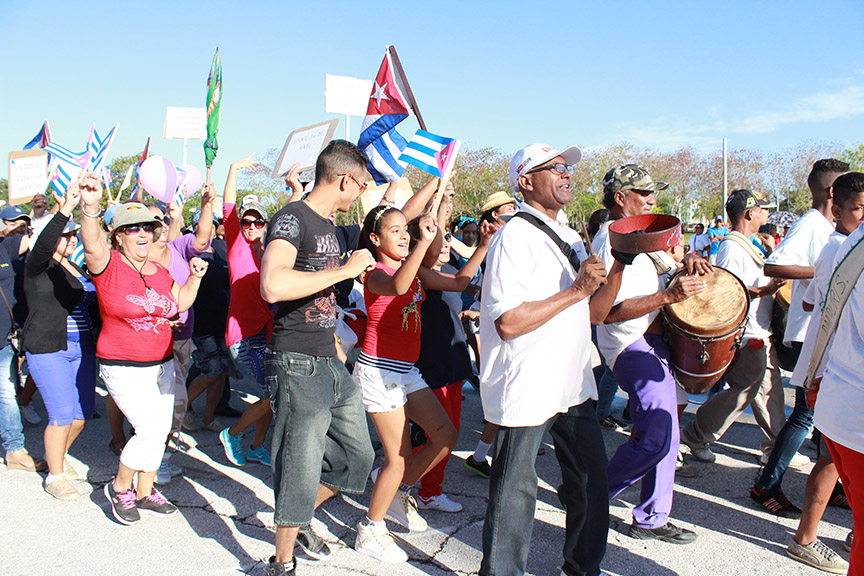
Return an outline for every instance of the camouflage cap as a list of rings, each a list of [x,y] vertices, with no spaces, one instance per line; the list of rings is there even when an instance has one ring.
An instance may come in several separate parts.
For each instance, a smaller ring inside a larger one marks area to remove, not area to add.
[[[609,170],[603,178],[604,194],[613,194],[620,191],[634,190],[653,191],[663,190],[668,187],[668,183],[654,181],[645,169],[636,164],[626,164]]]

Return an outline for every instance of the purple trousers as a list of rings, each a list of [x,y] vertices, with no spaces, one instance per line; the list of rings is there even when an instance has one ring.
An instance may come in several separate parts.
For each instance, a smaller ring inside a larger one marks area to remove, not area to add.
[[[608,464],[607,473],[610,500],[637,481],[642,480],[640,502],[633,510],[633,525],[645,528],[654,528],[666,525],[671,508],[677,455],[679,444],[679,427],[677,413],[676,384],[669,367],[669,350],[661,336],[646,334],[628,347],[618,357],[613,371],[620,388],[629,394],[630,414],[634,428],[630,441],[620,446]]]

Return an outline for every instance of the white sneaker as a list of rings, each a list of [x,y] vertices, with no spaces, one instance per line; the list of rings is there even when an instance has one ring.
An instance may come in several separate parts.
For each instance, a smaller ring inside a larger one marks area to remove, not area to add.
[[[688,444],[692,456],[701,462],[712,463],[716,461],[716,455],[712,452],[708,446],[692,446]]]
[[[406,552],[398,546],[389,531],[385,525],[377,526],[374,525],[368,526],[361,522],[357,524],[357,534],[354,547],[357,552],[370,556],[384,562],[393,563],[399,563],[408,561],[408,556]]]
[[[21,416],[28,424],[33,425],[37,425],[41,422],[41,418],[35,410],[31,404],[19,408]]]
[[[791,460],[789,465],[793,467],[803,467],[811,463],[810,458],[800,453],[796,452],[795,456]]]
[[[199,430],[199,426],[195,419],[194,412],[190,411],[185,412],[182,418],[181,423],[182,428],[188,431],[195,431]]]
[[[169,484],[171,482],[172,478],[170,471],[170,462],[166,460],[162,460],[161,464],[157,470],[154,482],[161,485]]]
[[[463,506],[459,503],[452,500],[446,495],[442,493],[442,494],[425,498],[418,495],[417,500],[417,506],[419,509],[430,510],[435,510],[450,513],[457,513],[463,511]]]
[[[411,496],[409,492],[399,490],[390,505],[387,514],[391,519],[414,532],[420,532],[425,531],[428,527],[427,522],[420,516],[415,499]]]

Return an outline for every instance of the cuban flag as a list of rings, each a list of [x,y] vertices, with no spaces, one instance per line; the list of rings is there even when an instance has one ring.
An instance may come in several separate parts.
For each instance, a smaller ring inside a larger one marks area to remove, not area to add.
[[[51,187],[62,197],[72,180],[77,178],[80,171],[88,166],[92,153],[87,150],[80,153],[75,153],[60,145],[53,142],[45,146],[44,150],[50,154],[52,168],[48,170],[52,174],[50,182]]]
[[[185,195],[184,186],[188,175],[187,171],[181,168],[176,168],[177,176],[177,186],[173,200],[176,205],[182,206],[185,201]]]
[[[405,81],[394,67],[388,50],[376,77],[357,145],[365,152],[368,159],[368,171],[377,184],[396,181],[401,178],[407,165],[398,159],[409,142],[394,128],[411,113],[404,89]]]
[[[87,150],[91,155],[88,167],[91,172],[99,174],[107,159],[107,154],[113,141],[116,130],[119,124],[115,125],[104,138],[100,138],[95,128],[95,123],[91,128],[91,132],[88,139]]]
[[[139,196],[138,175],[139,170],[141,165],[149,156],[149,151],[151,139],[148,137],[145,147],[140,158],[138,162],[135,166],[135,174],[136,182],[131,191],[130,196],[130,200],[134,199]],[[139,201],[143,201],[143,196],[137,200]],[[121,190],[126,188],[122,187]]]
[[[23,147],[23,150],[38,148],[43,149],[52,142],[52,138],[48,121],[45,120],[39,132],[34,138]]]
[[[399,159],[401,161],[412,165],[434,176],[441,178],[449,175],[457,155],[460,142],[456,139],[439,136],[421,129],[417,131],[412,139],[407,145]]]

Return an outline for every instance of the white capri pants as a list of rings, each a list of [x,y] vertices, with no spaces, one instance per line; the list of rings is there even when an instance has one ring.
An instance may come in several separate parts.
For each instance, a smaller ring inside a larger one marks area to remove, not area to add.
[[[121,463],[131,469],[146,472],[156,471],[159,467],[165,450],[165,443],[171,428],[173,418],[175,378],[173,358],[159,365],[143,367],[107,365],[100,365],[100,373],[109,393],[134,429],[135,433],[125,446],[120,457]]]

